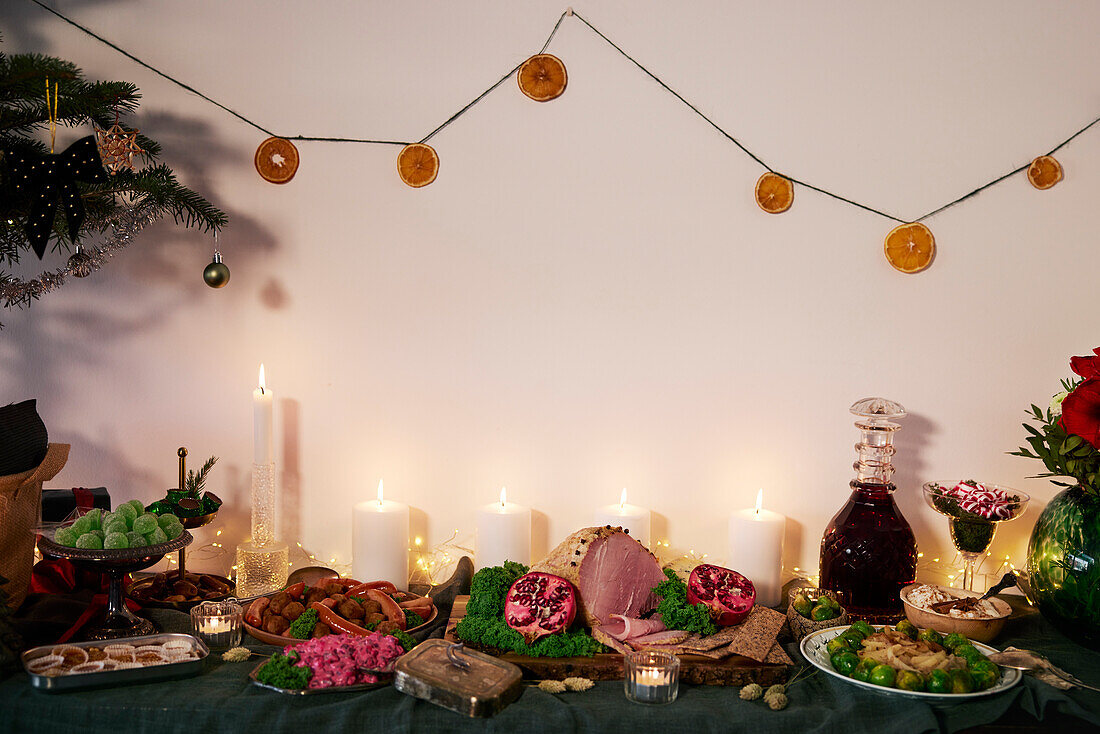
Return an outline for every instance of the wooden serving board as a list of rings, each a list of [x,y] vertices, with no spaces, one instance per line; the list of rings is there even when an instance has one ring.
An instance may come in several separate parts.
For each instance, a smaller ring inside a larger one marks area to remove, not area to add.
[[[747,657],[735,656],[720,660],[689,654],[680,656],[681,663],[680,678],[682,682],[701,685],[740,686],[755,682],[765,687],[784,682],[789,678],[791,666],[758,662]],[[510,652],[497,656],[516,665],[521,669],[525,678],[542,680],[547,679],[561,680],[570,676],[584,677],[593,680],[621,680],[624,674],[623,655],[616,653],[602,653],[589,657],[547,658],[523,656]],[[465,615],[469,595],[456,597],[444,638],[455,643],[454,628]]]

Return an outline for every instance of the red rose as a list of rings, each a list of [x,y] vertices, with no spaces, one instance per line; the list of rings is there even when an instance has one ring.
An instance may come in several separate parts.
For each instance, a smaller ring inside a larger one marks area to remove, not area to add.
[[[1066,432],[1080,437],[1096,448],[1100,448],[1100,378],[1089,378],[1079,385],[1063,400],[1061,423]]]
[[[1096,378],[1100,378],[1100,347],[1093,349],[1095,356],[1078,357],[1078,356],[1071,357],[1070,364],[1072,370],[1078,375],[1085,379]]]

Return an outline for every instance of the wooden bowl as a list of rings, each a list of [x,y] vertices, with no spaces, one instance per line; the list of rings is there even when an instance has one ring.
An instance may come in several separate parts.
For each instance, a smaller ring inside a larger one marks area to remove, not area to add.
[[[304,640],[283,635],[276,635],[265,631],[250,624],[242,619],[243,629],[252,637],[267,644],[283,646],[304,642]],[[411,634],[425,629],[438,618],[438,609],[433,605],[431,615],[422,624],[404,631]],[[262,596],[273,596],[280,592],[276,591]],[[420,597],[421,595],[414,594],[407,592],[413,596]],[[245,611],[248,605],[244,604]]]
[[[918,607],[909,602],[908,595],[911,590],[924,584],[915,583],[905,586],[899,594],[908,620],[919,628],[931,628],[944,635],[956,632],[965,635],[969,640],[989,643],[1001,632],[1013,610],[1007,602],[995,597],[988,599],[1002,616],[990,619],[977,619],[954,617]],[[939,587],[957,597],[979,597],[982,593],[947,587]]]
[[[849,617],[846,610],[842,607],[840,616],[826,620],[816,621],[804,617],[793,608],[793,600],[800,592],[815,602],[822,596],[827,596],[840,603],[841,601],[835,592],[814,587],[802,587],[789,590],[789,601],[787,609],[788,624],[792,635],[799,642],[809,634],[832,627],[849,625]]]

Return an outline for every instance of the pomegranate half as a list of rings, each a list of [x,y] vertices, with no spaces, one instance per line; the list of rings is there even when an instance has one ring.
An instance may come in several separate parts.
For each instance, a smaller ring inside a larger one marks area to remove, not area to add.
[[[565,631],[574,620],[577,609],[576,593],[573,586],[568,580],[552,574],[539,572],[530,572],[514,581],[506,596],[504,614],[507,625],[521,633],[528,645],[543,636]]]
[[[710,608],[712,616],[718,625],[727,626],[738,624],[746,618],[753,608],[755,601],[755,588],[750,580],[733,570],[710,564],[701,564],[691,572],[687,585],[687,601],[691,604],[701,603]]]

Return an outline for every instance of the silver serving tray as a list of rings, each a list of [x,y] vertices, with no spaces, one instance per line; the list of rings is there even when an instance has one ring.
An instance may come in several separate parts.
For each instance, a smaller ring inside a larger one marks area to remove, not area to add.
[[[308,695],[328,693],[361,692],[381,688],[392,684],[392,679],[373,683],[366,683],[347,686],[335,686],[312,689],[288,689],[275,686],[259,681],[256,676],[259,671],[271,659],[268,658],[255,667],[249,675],[249,679],[253,685],[282,694],[291,695]],[[378,674],[391,675],[393,674],[377,670]]]
[[[152,635],[77,643],[60,643],[69,646],[81,648],[102,647],[111,644],[130,644],[136,646],[144,644],[157,644],[172,640],[183,640],[190,643],[199,656],[195,659],[147,667],[58,676],[46,676],[26,671],[34,688],[50,692],[61,692],[108,686],[118,686],[182,678],[199,674],[209,650],[201,640],[191,634],[171,633],[161,633]],[[58,644],[51,644],[30,649],[24,652],[21,657],[25,669],[30,660],[47,655]]]

